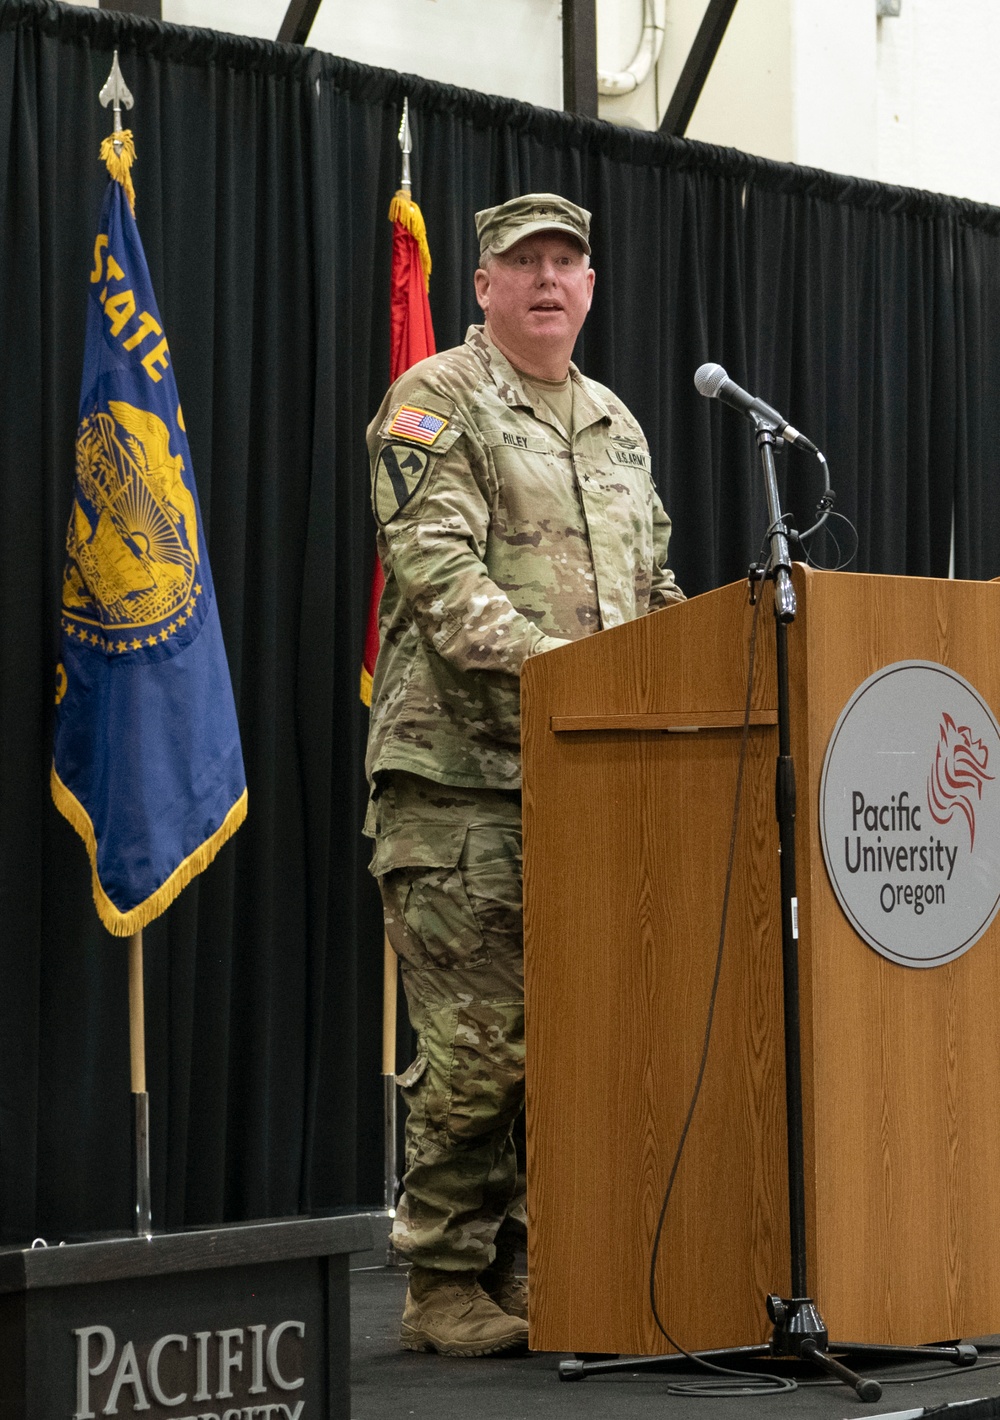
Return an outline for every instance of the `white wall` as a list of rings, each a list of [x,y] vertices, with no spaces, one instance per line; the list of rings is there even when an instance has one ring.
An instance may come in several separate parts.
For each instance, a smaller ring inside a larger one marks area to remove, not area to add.
[[[877,20],[875,0],[739,0],[688,131],[688,136],[777,159],[1000,204],[1000,85],[995,76],[1000,46],[999,0],[901,0],[901,15]],[[665,110],[705,10],[706,0],[666,0],[666,33],[657,72],[638,92],[621,99],[601,99],[601,117],[652,128]],[[643,0],[598,0],[599,61],[604,68],[622,68],[631,60]]]
[[[739,0],[686,135],[701,141],[740,148],[777,159],[791,160],[794,153],[794,124],[790,81],[792,36],[790,0]],[[664,36],[660,59],[653,74],[639,89],[621,97],[600,97],[599,116],[612,122],[652,129],[658,128],[705,13],[706,0],[665,0]],[[600,69],[619,70],[631,63],[641,31],[643,0],[598,0],[598,61]]]
[[[902,0],[900,17],[876,20],[876,0],[740,0],[687,133],[691,137],[777,159],[1000,203],[1000,87],[995,72],[1000,46],[1000,0]],[[323,0],[309,42],[321,49],[368,63],[552,107],[561,107],[561,0]],[[665,35],[660,61],[646,83],[628,97],[600,100],[601,117],[649,129],[657,128],[705,10],[707,0],[666,0]],[[288,0],[162,0],[165,20],[274,38]],[[641,32],[644,0],[598,0],[598,65],[617,71],[631,63]]]
[[[794,162],[874,179],[878,174],[876,104],[878,22],[874,0],[840,0],[832,7],[817,0],[793,0],[790,86],[794,119]]]
[[[703,141],[741,149],[781,161],[795,161],[795,119],[790,78],[793,71],[792,0],[739,0],[685,136]],[[684,28],[691,34],[681,53],[664,56],[672,71],[662,86],[664,112],[705,9],[700,0],[668,0],[668,12],[684,7]]]
[[[997,62],[1000,51],[1000,5],[994,0],[964,0],[960,7],[941,0],[902,0],[900,17],[880,20],[876,99],[878,116],[878,174],[885,180],[1000,204],[1000,85],[997,78]]]
[[[561,0],[323,0],[308,40],[312,46],[356,61],[555,108],[562,107]],[[268,0],[162,0],[163,19],[177,24],[196,25],[275,39],[287,5]]]
[[[369,64],[558,109],[562,107],[561,0],[322,0],[309,40],[311,47]],[[287,0],[161,0],[164,21],[275,40],[287,7]],[[97,0],[67,0],[96,7]]]

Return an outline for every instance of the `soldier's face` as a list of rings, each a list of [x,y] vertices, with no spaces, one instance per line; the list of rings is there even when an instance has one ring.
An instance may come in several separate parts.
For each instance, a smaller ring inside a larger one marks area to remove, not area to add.
[[[556,232],[544,232],[526,237],[490,262],[490,266],[475,273],[477,299],[486,316],[490,332],[501,347],[516,352],[522,348],[565,350],[567,361],[591,303],[595,276],[580,245]]]

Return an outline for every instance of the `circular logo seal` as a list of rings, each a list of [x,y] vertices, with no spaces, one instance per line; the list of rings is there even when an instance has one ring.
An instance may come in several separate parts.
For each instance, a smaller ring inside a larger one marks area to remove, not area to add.
[[[872,948],[894,962],[911,967],[937,967],[962,955],[985,933],[1000,906],[1000,725],[971,683],[942,664],[906,660],[880,669],[855,691],[837,721],[826,752],[819,797],[822,848],[831,885],[850,923]]]
[[[106,410],[94,409],[82,418],[77,434],[75,495],[68,529],[62,603],[62,626],[69,636],[106,654],[130,653],[190,637],[203,587],[199,579],[200,553],[197,502],[185,479],[182,455],[171,452],[171,429],[155,412],[111,399]]]

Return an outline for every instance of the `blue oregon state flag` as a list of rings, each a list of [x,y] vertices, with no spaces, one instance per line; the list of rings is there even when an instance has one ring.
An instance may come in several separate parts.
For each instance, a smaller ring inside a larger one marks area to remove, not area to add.
[[[63,581],[55,743],[51,782],[55,804],[86,842],[92,865],[95,903],[103,924],[116,936],[130,935],[160,914],[241,824],[246,814],[247,792],[235,708],[176,383],[137,227],[121,180],[109,182],[93,253],[76,451],[76,474]],[[131,134],[114,135],[131,150]]]

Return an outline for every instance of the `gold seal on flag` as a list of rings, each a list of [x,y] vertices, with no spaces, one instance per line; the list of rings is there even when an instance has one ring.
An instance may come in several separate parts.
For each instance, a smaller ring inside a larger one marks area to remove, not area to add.
[[[63,614],[72,621],[107,633],[132,631],[180,617],[191,600],[199,557],[197,510],[194,497],[184,481],[182,457],[170,452],[170,431],[160,416],[122,401],[109,401],[106,412],[98,409],[83,417],[76,442],[77,488],[67,535],[67,558],[63,587]]]

